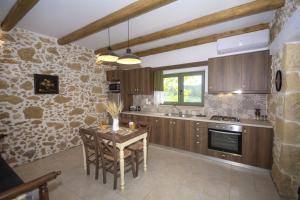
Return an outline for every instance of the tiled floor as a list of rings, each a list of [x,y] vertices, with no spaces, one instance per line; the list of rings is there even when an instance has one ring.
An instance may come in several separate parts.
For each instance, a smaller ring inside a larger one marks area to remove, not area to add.
[[[141,165],[139,177],[133,178],[131,172],[127,173],[125,179],[126,183],[124,192],[119,189],[114,191],[112,185],[113,181],[112,176],[108,176],[106,185],[102,184],[102,178],[100,173],[99,181],[94,179],[94,167],[91,171],[91,175],[88,177],[83,169],[82,160],[82,152],[81,147],[77,147],[65,152],[59,153],[26,165],[21,166],[16,168],[16,172],[26,181],[54,170],[61,170],[63,174],[49,184],[50,195],[50,199],[55,200],[136,200],[172,200],[181,200],[185,199],[194,200],[259,200],[275,200],[279,199],[268,172],[242,168],[207,159],[193,153],[176,151],[150,145],[148,170],[145,174]]]

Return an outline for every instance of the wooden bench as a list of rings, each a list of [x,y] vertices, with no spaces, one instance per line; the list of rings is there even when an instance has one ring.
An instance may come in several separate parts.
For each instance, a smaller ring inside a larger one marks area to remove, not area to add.
[[[33,180],[26,183],[23,182],[23,181],[14,171],[5,161],[5,160],[1,158],[1,154],[0,157],[0,200],[9,200],[32,191],[36,189],[38,189],[39,195],[39,199],[42,200],[48,200],[49,196],[47,184],[50,181],[54,179],[59,175],[61,174],[61,171],[54,171],[43,176],[37,178]],[[2,135],[0,137],[3,138]]]

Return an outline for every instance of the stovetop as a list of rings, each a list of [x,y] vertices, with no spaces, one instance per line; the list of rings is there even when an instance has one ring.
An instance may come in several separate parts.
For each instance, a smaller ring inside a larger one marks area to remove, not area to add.
[[[240,120],[240,119],[236,117],[226,116],[214,115],[210,118],[211,120],[222,121],[235,122],[239,122]]]

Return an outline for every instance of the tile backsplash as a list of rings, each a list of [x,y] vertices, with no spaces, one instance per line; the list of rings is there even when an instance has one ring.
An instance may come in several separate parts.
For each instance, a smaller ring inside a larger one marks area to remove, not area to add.
[[[205,97],[204,106],[177,106],[183,113],[196,114],[204,114],[208,116],[217,115],[236,116],[241,118],[250,119],[255,119],[255,109],[260,107],[261,111],[261,115],[267,115],[267,106],[266,108],[267,100],[267,94],[224,94],[214,95],[205,93]],[[164,105],[154,106],[154,99],[153,95],[133,95],[133,104],[142,106],[142,111],[155,112],[177,112],[172,106],[168,105]]]

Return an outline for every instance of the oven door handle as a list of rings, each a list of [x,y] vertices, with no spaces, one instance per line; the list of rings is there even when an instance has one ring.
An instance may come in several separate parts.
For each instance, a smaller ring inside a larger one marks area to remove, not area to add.
[[[240,132],[234,133],[236,132],[226,132],[213,130],[209,130],[212,132],[221,133],[221,134],[234,135],[240,136],[242,134]]]

